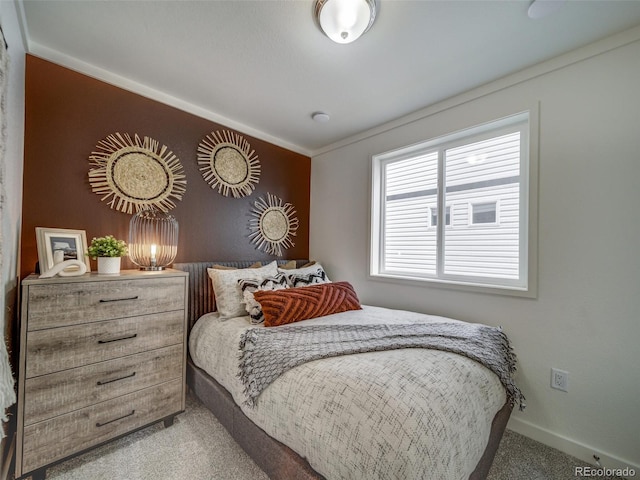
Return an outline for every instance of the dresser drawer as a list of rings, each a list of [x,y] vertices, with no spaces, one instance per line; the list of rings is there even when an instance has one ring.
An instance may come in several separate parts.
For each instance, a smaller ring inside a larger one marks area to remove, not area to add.
[[[24,458],[21,472],[26,473],[90,447],[183,410],[183,381],[175,380],[127,395],[25,427],[23,441]]]
[[[183,346],[180,344],[73,369],[27,379],[25,387],[24,425],[29,425],[110,399],[177,378],[181,378],[183,373]]]
[[[86,365],[175,344],[184,344],[184,310],[171,312],[133,317],[44,330],[31,331],[27,333],[26,352],[26,377],[29,378]]]
[[[33,331],[42,329],[131,316],[184,309],[185,281],[184,277],[155,278],[151,277],[135,280],[103,281],[31,285],[28,292],[28,330]]]

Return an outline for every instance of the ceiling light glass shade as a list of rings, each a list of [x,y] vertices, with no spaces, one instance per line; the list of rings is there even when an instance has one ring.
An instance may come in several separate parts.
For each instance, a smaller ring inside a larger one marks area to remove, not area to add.
[[[353,42],[369,29],[372,25],[376,16],[376,0],[316,0],[314,11],[315,17],[322,31],[334,42],[344,44]]]
[[[174,261],[177,253],[178,235],[178,222],[172,215],[156,210],[143,210],[132,216],[129,227],[129,256],[133,263],[139,266],[141,270],[163,270]]]
[[[530,5],[528,9],[528,14],[529,18],[536,20],[547,16],[553,13],[559,9],[565,2],[565,0],[533,0]]]

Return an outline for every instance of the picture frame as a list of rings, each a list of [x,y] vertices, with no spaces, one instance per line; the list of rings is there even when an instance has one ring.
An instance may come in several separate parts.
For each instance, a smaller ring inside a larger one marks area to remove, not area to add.
[[[87,254],[88,248],[87,244],[86,231],[82,230],[63,229],[59,228],[36,227],[36,236],[40,273],[44,274],[56,264],[67,260],[76,259],[84,262],[89,273],[90,270],[90,260]],[[80,269],[76,266],[70,266],[63,271],[69,272]]]

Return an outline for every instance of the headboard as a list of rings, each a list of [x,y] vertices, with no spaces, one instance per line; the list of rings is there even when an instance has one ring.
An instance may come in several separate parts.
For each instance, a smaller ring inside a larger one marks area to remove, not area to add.
[[[214,265],[221,265],[236,268],[246,268],[256,263],[257,261],[243,260],[241,261],[214,261],[202,262],[174,263],[172,267],[177,270],[185,271],[189,273],[188,282],[188,327],[189,331],[198,319],[204,314],[215,311],[215,300],[211,281],[206,270]],[[308,262],[308,260],[302,259],[295,260],[298,267]],[[284,265],[292,260],[277,260],[278,265]],[[271,261],[262,261],[264,265]]]

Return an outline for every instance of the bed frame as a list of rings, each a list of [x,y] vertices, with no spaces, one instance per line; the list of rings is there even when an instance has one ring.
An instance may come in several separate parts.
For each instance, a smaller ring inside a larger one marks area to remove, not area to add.
[[[269,436],[249,419],[236,404],[229,392],[203,370],[195,366],[189,356],[187,366],[187,385],[208,409],[214,414],[235,440],[264,472],[273,480],[319,480],[325,478],[312,469],[307,461],[290,448]],[[211,284],[206,269],[214,265],[221,265],[238,268],[247,268],[255,261],[213,262],[176,263],[172,267],[189,273],[188,306],[188,323],[189,331],[200,316],[215,310],[215,301]],[[483,455],[469,479],[474,480],[486,479],[513,407],[507,402],[493,419],[489,441]],[[298,267],[308,260],[295,260]],[[291,260],[280,260],[277,264],[284,264]]]

